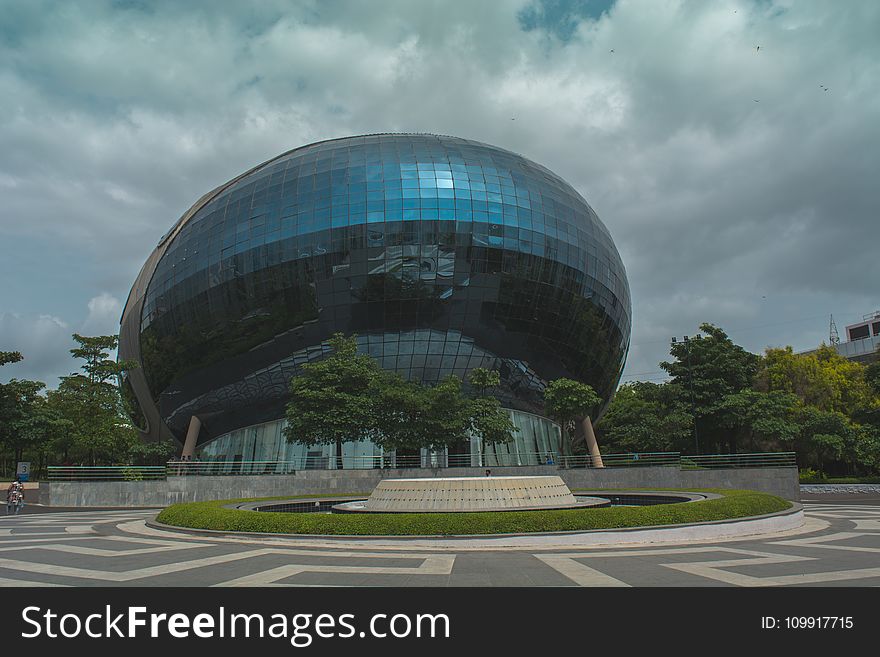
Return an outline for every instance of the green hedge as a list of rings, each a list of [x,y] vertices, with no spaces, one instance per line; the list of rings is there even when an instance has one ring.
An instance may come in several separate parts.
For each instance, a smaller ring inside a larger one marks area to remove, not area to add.
[[[363,535],[465,535],[550,532],[676,524],[720,520],[766,514],[790,508],[791,503],[779,497],[748,490],[705,489],[700,491],[718,493],[722,498],[695,502],[639,507],[621,507],[543,511],[409,514],[329,514],[262,512],[223,508],[227,504],[252,500],[230,500],[177,504],[164,509],[157,518],[159,522],[174,526],[237,532],[260,532],[286,534]]]
[[[819,474],[811,476],[802,474],[799,478],[799,483],[804,484],[880,484],[880,477],[834,477],[828,478]]]

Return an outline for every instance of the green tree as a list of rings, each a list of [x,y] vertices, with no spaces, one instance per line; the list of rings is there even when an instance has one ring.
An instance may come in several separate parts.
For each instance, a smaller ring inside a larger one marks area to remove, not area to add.
[[[426,402],[420,446],[432,450],[448,449],[468,441],[470,437],[469,431],[472,423],[472,409],[470,401],[463,393],[461,379],[451,374],[433,386],[426,388]]]
[[[49,393],[49,403],[59,416],[70,423],[61,426],[56,436],[56,443],[65,453],[68,458],[94,465],[99,462],[113,462],[125,459],[129,451],[138,439],[136,431],[131,427],[124,413],[117,388],[109,382],[93,385],[86,376],[73,375],[62,378],[57,390]]]
[[[484,453],[486,446],[491,446],[508,443],[514,440],[514,434],[519,431],[507,413],[501,406],[499,400],[493,397],[485,397],[471,400],[469,405],[470,425],[469,430],[480,442]]]
[[[468,381],[477,393],[477,398],[485,398],[489,396],[489,391],[494,388],[500,385],[500,375],[497,371],[479,367],[471,370],[468,376]]]
[[[288,441],[307,445],[336,444],[337,467],[342,468],[342,444],[347,441],[369,438],[386,450],[451,449],[469,440],[472,433],[489,443],[510,440],[515,429],[495,398],[488,397],[471,400],[464,396],[461,379],[451,375],[431,387],[404,380],[398,373],[383,371],[371,357],[357,354],[356,338],[335,334],[329,341],[331,354],[318,362],[306,364],[290,384],[291,397],[287,406],[285,435]],[[483,391],[498,383],[497,374],[489,373],[482,378],[479,373],[476,380]]]
[[[18,362],[22,360],[23,358],[21,353],[16,351],[8,352],[0,351],[0,366],[4,365]]]
[[[138,440],[131,447],[128,454],[130,461],[145,465],[164,465],[177,451],[177,446],[173,440],[156,441],[148,443]]]
[[[605,444],[630,450],[665,449],[686,452],[685,429],[692,414],[704,452],[714,450],[735,452],[746,444],[751,451],[794,450],[801,465],[814,465],[820,469],[869,474],[880,470],[880,361],[867,367],[841,357],[834,349],[823,346],[810,355],[795,354],[792,348],[768,349],[763,359],[733,343],[723,330],[710,324],[701,324],[705,336],[674,344],[669,352],[675,358],[659,365],[672,375],[672,381],[664,384],[639,383],[621,386],[599,425]]]
[[[451,450],[470,441],[471,434],[487,445],[512,440],[516,428],[497,400],[487,394],[489,387],[498,385],[498,374],[484,370],[486,376],[478,372],[476,381],[485,382],[474,386],[482,391],[485,396],[469,399],[464,395],[461,380],[454,376],[449,376],[433,386],[425,386],[406,381],[396,373],[382,372],[374,379],[371,396],[374,406],[374,440],[387,450],[398,449]]]
[[[880,396],[873,385],[871,369],[843,357],[830,347],[822,345],[815,352],[808,354],[795,354],[791,347],[767,350],[755,382],[755,389],[771,394],[783,392],[795,395],[802,403],[797,417],[800,424],[799,436],[795,444],[799,462],[813,464],[823,473],[831,470],[848,473],[863,472],[873,470],[873,437],[880,422]]]
[[[575,423],[580,420],[595,413],[600,406],[602,401],[591,386],[580,382],[565,378],[560,378],[549,383],[545,390],[544,395],[547,411],[550,417],[558,422],[562,428],[563,438],[569,446],[570,453],[574,453],[574,447]]]
[[[684,391],[691,402],[691,409],[700,443],[700,450],[715,449],[730,451],[730,432],[722,423],[721,405],[725,396],[751,388],[761,359],[733,342],[723,330],[711,324],[703,323],[699,328],[706,335],[672,344],[670,353],[674,360],[660,363],[660,367],[670,374],[673,382]]]
[[[487,446],[506,443],[514,440],[514,433],[519,430],[513,423],[509,416],[502,408],[498,399],[490,394],[490,391],[500,385],[500,375],[497,371],[484,368],[475,368],[468,374],[468,381],[476,394],[470,405],[470,416],[471,420],[470,433],[480,441],[480,466]]]
[[[866,381],[873,391],[875,396],[880,397],[880,347],[878,347],[877,353],[875,361],[866,366],[865,373],[865,379]]]
[[[85,362],[81,366],[83,373],[62,377],[57,390],[49,394],[49,404],[58,419],[68,421],[56,426],[55,440],[65,451],[68,458],[73,452],[79,460],[94,464],[99,462],[113,462],[127,459],[131,450],[139,439],[136,431],[130,424],[124,409],[117,381],[126,369],[135,365],[128,361],[117,362],[110,358],[109,352],[118,346],[118,336],[97,336],[91,337],[74,334],[73,337],[78,346],[70,351],[74,357]]]
[[[854,469],[860,471],[860,474],[867,474],[880,472],[880,428],[872,425],[860,425],[857,429],[858,435],[854,447],[854,463],[858,466]]]
[[[50,455],[54,455],[56,461],[68,466],[71,462],[71,451],[74,447],[75,435],[75,426],[71,420],[62,416],[53,400],[54,391],[49,391],[47,395],[47,402],[51,415],[51,419],[47,431],[47,441],[44,446],[43,460],[47,461]]]
[[[730,453],[736,453],[740,444],[747,443],[749,451],[755,452],[760,449],[791,450],[801,428],[797,419],[799,402],[796,396],[790,393],[777,391],[766,393],[750,390],[744,390],[724,396],[717,406],[717,417],[719,425],[728,431],[727,440]]]
[[[647,452],[686,451],[693,442],[692,424],[693,418],[689,411],[690,406],[679,386],[672,384],[657,384],[649,382],[634,382],[620,387],[597,427],[602,437],[602,445],[610,451],[637,452]]]
[[[45,386],[44,382],[17,379],[13,378],[7,384],[0,384],[0,448],[4,449],[3,470],[6,471],[6,454],[11,452],[13,463],[23,460],[24,449],[42,450],[46,441],[46,430],[50,418],[47,412],[45,399],[40,393]],[[0,366],[20,362],[23,358],[22,353],[15,351],[0,351]]]
[[[4,444],[7,439],[7,435],[11,430],[11,424],[18,416],[22,412],[20,406],[20,394],[11,383],[4,384],[0,383],[0,444]],[[18,362],[22,360],[22,356],[20,352],[10,352],[0,351],[0,368],[4,365]]]
[[[780,391],[793,393],[805,404],[824,410],[840,412],[850,416],[862,409],[876,406],[877,393],[871,387],[865,366],[839,355],[833,348],[823,345],[811,354],[794,354],[791,347],[767,350],[756,378],[756,388],[765,391]]]
[[[861,435],[860,428],[852,423],[846,415],[838,411],[828,411],[809,405],[802,405],[798,412],[799,433],[796,445],[799,463],[814,464],[820,472],[826,472],[832,462],[838,462],[845,458],[851,461],[857,450],[856,443]]]
[[[21,461],[23,452],[26,448],[36,448],[44,437],[48,417],[45,411],[45,398],[39,394],[45,386],[43,382],[13,379],[3,385],[0,402],[0,440],[5,448],[12,451],[14,462]]]
[[[331,352],[328,356],[316,362],[304,364],[299,375],[290,380],[290,400],[286,408],[286,421],[285,436],[289,442],[295,442],[309,446],[314,445],[332,444],[336,446],[337,468],[343,469],[342,448],[344,442],[374,437],[377,425],[372,394],[379,371],[377,363],[367,355],[358,354],[356,338],[336,333],[328,341]]]
[[[843,456],[846,445],[845,438],[837,434],[814,434],[812,437],[812,445],[817,457],[820,472],[824,472],[826,462],[830,460],[839,461]]]
[[[407,381],[399,374],[395,372],[379,371],[370,384],[370,397],[373,410],[370,417],[375,424],[375,440],[386,450],[411,450],[420,448],[424,442],[423,437],[428,420],[426,416],[428,409],[428,390],[414,383]]]
[[[116,349],[118,345],[118,336],[114,335],[89,337],[74,333],[72,337],[79,346],[70,350],[74,358],[85,361],[81,368],[85,373],[90,382],[95,384],[104,383],[115,379],[122,374],[124,370],[134,366],[129,362],[119,362],[109,357],[109,351]]]

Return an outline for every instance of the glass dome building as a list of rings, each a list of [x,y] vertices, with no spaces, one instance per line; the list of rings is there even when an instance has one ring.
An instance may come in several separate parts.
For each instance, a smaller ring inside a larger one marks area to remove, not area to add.
[[[357,334],[358,346],[384,367],[426,384],[480,367],[498,370],[502,380],[496,394],[519,428],[515,444],[501,446],[485,463],[561,450],[558,427],[544,417],[543,392],[546,382],[563,376],[590,384],[607,403],[620,378],[629,344],[631,307],[625,268],[605,226],[581,195],[553,172],[519,155],[486,144],[453,137],[419,134],[379,134],[329,140],[294,149],[254,168],[203,196],[164,236],[143,267],[131,291],[121,320],[119,358],[138,361],[121,384],[135,421],[150,439],[194,440],[201,457],[226,461],[324,459],[332,468],[334,446],[314,449],[285,443],[281,431],[289,381],[303,363],[323,357],[332,333]],[[342,450],[354,462],[382,454],[377,445],[354,440]]]

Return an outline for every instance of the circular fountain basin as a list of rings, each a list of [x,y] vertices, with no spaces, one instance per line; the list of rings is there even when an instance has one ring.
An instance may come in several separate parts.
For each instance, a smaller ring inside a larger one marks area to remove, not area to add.
[[[598,497],[575,497],[559,476],[492,476],[480,477],[390,479],[381,480],[367,500],[342,503],[332,507],[334,512],[365,513],[435,513],[567,509],[610,506],[610,500]]]

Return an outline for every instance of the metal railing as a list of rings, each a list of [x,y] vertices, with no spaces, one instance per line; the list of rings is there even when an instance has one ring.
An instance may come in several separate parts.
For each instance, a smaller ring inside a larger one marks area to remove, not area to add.
[[[788,467],[797,467],[796,452],[780,452],[778,453],[755,453],[733,454],[700,455],[682,456],[680,468],[685,469],[745,468]]]
[[[456,468],[461,467],[488,469],[499,467],[551,466],[561,469],[590,468],[655,467],[659,466],[676,467],[686,470],[732,468],[797,467],[795,452],[738,454],[686,455],[670,452],[602,454],[602,466],[589,455],[568,456],[551,453],[523,453],[497,454],[490,452],[482,455],[459,454],[455,455],[437,454],[404,456],[398,455],[342,457],[342,469]],[[265,460],[259,461],[227,460],[205,461],[200,460],[172,461],[163,466],[48,466],[49,481],[131,481],[160,480],[170,476],[227,476],[289,474],[299,471],[338,469],[339,464],[334,456],[306,456],[295,460]]]
[[[162,480],[166,479],[166,466],[143,466],[122,465],[118,466],[48,466],[48,481],[131,481]]]
[[[635,453],[601,454],[601,466],[598,460],[589,455],[563,456],[559,464],[561,468],[585,468],[604,467],[608,468],[625,467],[679,466],[681,456],[678,452],[656,452],[652,453]]]
[[[553,466],[562,469],[588,468],[653,467],[662,466],[689,469],[784,467],[796,467],[795,452],[774,453],[683,456],[677,452],[601,454],[602,466],[589,455],[566,456],[549,453],[526,453],[496,454],[489,452],[481,456],[466,454],[454,455],[434,454],[423,456],[366,456],[342,458],[342,469],[454,468],[461,467],[488,469],[503,467]],[[284,474],[305,470],[339,469],[339,463],[335,457],[313,457],[282,461],[197,461],[173,462],[168,464],[168,474],[177,476],[200,475],[231,475]]]
[[[393,455],[341,457],[341,470],[361,469],[440,468],[473,467],[480,468],[505,467],[520,467],[544,465],[559,465],[563,457],[547,452],[541,453],[483,454],[481,459],[478,455],[463,454]],[[238,460],[196,460],[170,462],[166,465],[169,476],[285,474],[297,471],[339,469],[340,463],[335,456],[305,456],[298,459],[250,461]]]

